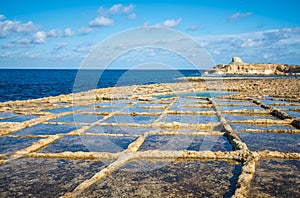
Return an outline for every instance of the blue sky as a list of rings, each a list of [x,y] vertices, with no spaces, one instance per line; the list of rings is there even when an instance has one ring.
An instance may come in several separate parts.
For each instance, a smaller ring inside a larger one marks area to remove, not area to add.
[[[300,64],[300,18],[298,13],[300,3],[296,0],[274,1],[262,0],[228,0],[162,1],[120,1],[92,0],[88,1],[46,0],[41,1],[33,0],[0,0],[0,68],[78,68],[83,60],[96,45],[105,39],[121,31],[137,27],[152,26],[171,28],[184,33],[196,40],[205,49],[216,63],[229,63],[232,56],[239,56],[247,62],[262,62]],[[125,64],[121,66],[122,60],[117,67],[126,68],[131,66]],[[155,52],[149,50],[155,56]]]

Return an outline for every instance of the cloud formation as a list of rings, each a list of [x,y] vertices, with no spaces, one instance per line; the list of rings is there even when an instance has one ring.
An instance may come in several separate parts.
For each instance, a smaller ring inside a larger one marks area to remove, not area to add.
[[[228,22],[233,22],[237,20],[242,18],[246,18],[252,15],[254,13],[250,12],[242,13],[240,12],[238,12],[234,14],[229,17]]]
[[[59,37],[61,34],[60,30],[55,29],[51,29],[51,30],[47,32],[47,37]]]
[[[63,36],[66,37],[70,37],[74,35],[74,33],[71,28],[66,28],[64,31],[64,32]]]
[[[177,20],[173,19],[168,19],[164,21],[161,25],[165,27],[171,28],[175,28],[181,23],[182,19],[183,18],[178,18]]]
[[[38,28],[37,24],[36,26],[32,21],[26,22],[28,23],[23,23],[19,21],[13,21],[6,19],[7,18],[3,15],[0,15],[0,38],[5,38],[10,35],[13,34],[24,34],[36,31]]]
[[[46,33],[43,31],[39,31],[37,32],[33,35],[33,39],[32,42],[35,43],[39,44],[41,43],[45,43],[46,39]]]
[[[110,26],[114,24],[114,21],[113,20],[108,18],[108,17],[101,16],[94,19],[95,20],[90,21],[88,25],[91,27],[99,27]]]
[[[288,28],[269,30],[264,31],[230,35],[215,35],[198,37],[197,39],[201,45],[207,49],[210,53],[217,63],[228,63],[231,57],[235,56],[239,56],[247,61],[260,62],[287,63],[295,63],[295,61],[300,62],[300,28],[298,27],[296,28]]]
[[[115,22],[114,21],[112,18],[116,15],[119,15],[124,14],[128,15],[128,19],[132,19],[130,20],[136,19],[136,14],[134,13],[135,5],[131,4],[127,5],[119,4],[114,4],[109,8],[107,9],[102,6],[98,9],[98,16],[94,18],[95,19],[89,21],[88,26],[89,27],[84,27],[79,29],[78,31],[79,35],[84,35],[88,34],[94,30],[95,28],[104,27],[113,26]]]
[[[109,9],[105,9],[102,5],[98,10],[99,15],[104,16],[120,14],[128,14],[133,12],[135,8],[135,5],[131,4],[130,4],[126,6],[122,4],[114,4],[116,5],[112,5]]]

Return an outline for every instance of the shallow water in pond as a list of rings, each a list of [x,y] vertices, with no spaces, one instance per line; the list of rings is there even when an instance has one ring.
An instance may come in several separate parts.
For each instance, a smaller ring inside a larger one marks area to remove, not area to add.
[[[0,191],[1,197],[59,197],[72,190],[83,181],[91,177],[102,168],[106,165],[105,162],[98,161],[100,162],[77,161],[57,159],[23,159],[13,160],[0,166],[0,178],[1,184]]]
[[[75,136],[73,137],[69,136],[65,136],[67,137],[63,137],[59,140],[53,143],[49,146],[42,150],[42,152],[46,153],[47,152],[52,152],[57,153],[67,151],[75,152],[79,151],[88,152],[119,152],[127,148],[130,143],[134,141],[137,137],[116,137],[94,136],[81,136],[79,137]]]
[[[264,115],[250,116],[252,115],[244,115],[228,114],[223,114],[226,120],[230,121],[235,120],[243,120],[258,119],[264,119],[279,120],[277,117],[272,116],[268,114]]]
[[[300,118],[300,112],[298,111],[287,111],[285,112],[292,116],[299,118]]]
[[[222,100],[220,101],[216,99],[215,100],[218,105],[254,105],[254,103],[249,101],[250,102],[246,101],[233,101],[235,100],[231,101],[222,101]]]
[[[249,129],[266,130],[274,130],[278,129],[285,130],[294,130],[295,128],[293,126],[289,125],[275,125],[277,124],[271,125],[260,125],[244,124],[234,124],[232,123],[230,124],[233,130],[238,132],[241,131],[246,131],[244,130]]]
[[[207,97],[209,98],[214,97],[227,95],[236,93],[237,92],[220,91],[204,91],[200,92],[192,92],[186,93],[174,94],[159,96],[156,97],[159,98],[163,98],[180,97],[192,96],[203,97]]]
[[[157,116],[139,116],[121,115],[116,115],[114,116],[109,118],[101,122],[106,123],[123,123],[140,124],[150,124],[155,120],[157,119]]]
[[[195,112],[206,111],[214,111],[214,109],[212,108],[205,108],[193,107],[189,107],[183,106],[186,104],[180,104],[179,102],[175,102],[177,103],[174,103],[170,109],[172,111],[191,111]]]
[[[74,125],[65,125],[47,124],[37,124],[39,125],[35,125],[29,128],[26,128],[18,131],[12,134],[15,135],[51,135],[68,133],[76,129],[76,126]]]
[[[164,111],[164,109],[151,109],[153,108],[149,109],[147,108],[143,108],[132,106],[134,107],[127,108],[122,111],[122,112],[126,113],[130,113],[134,112],[139,113],[155,113],[159,112],[157,113]]]
[[[30,115],[18,115],[18,116],[6,119],[0,120],[0,122],[21,122],[28,121],[35,118],[37,118],[40,116]]]
[[[280,109],[286,111],[297,109],[300,109],[300,106],[272,106],[275,108]]]
[[[73,108],[71,107],[65,107],[63,108],[57,108],[53,109],[43,110],[40,112],[45,112],[56,113],[71,112],[73,111]]]
[[[256,171],[252,181],[250,190],[249,197],[299,197],[300,191],[300,162],[293,160],[288,161],[280,160],[270,160],[272,161],[261,160],[256,167]]]
[[[20,138],[4,137],[0,137],[0,154],[11,154],[16,151],[23,149],[31,145],[41,139],[37,138]]]
[[[245,110],[243,109],[248,110],[263,110],[265,109],[259,106],[219,106],[219,108],[221,111],[230,110],[240,110],[242,109]]]
[[[190,115],[166,115],[159,121],[164,122],[175,122],[186,123],[193,124],[202,123],[215,122],[219,122],[219,118],[216,116],[208,116]]]
[[[137,135],[141,135],[145,133],[146,132],[152,131],[156,131],[159,129],[147,128],[134,127],[118,126],[94,126],[92,127],[86,131],[87,133],[104,134],[122,134]]]
[[[92,123],[97,121],[103,118],[105,116],[97,115],[93,115],[77,114],[72,114],[68,115],[57,118],[48,121],[51,122],[68,122],[85,123]]]
[[[89,187],[81,196],[102,197],[102,196],[115,197],[119,197],[125,194],[135,197],[150,197],[154,195],[158,197],[185,197],[189,196],[194,197],[231,197],[234,192],[234,187],[241,169],[241,165],[235,165],[224,162],[200,162],[196,161],[192,162],[156,162],[141,161],[137,162],[130,162],[114,172],[107,177]]]
[[[95,107],[103,106],[112,107],[116,107],[120,108],[123,107],[128,106],[128,103],[114,102],[102,102],[92,105]]]
[[[103,108],[97,108],[86,110],[84,111],[89,112],[106,112],[110,113],[121,110],[121,108],[113,107],[107,107]]]
[[[168,103],[169,104],[154,103],[143,103],[145,102],[141,103],[141,102],[134,105],[136,107],[161,107],[162,109],[168,106],[172,101],[164,101]]]
[[[0,118],[7,118],[14,117],[18,116],[18,114],[11,112],[4,112],[0,113]]]
[[[268,132],[264,133],[248,132],[237,132],[236,134],[239,136],[242,141],[246,143],[249,149],[254,151],[267,150],[277,151],[284,152],[300,152],[300,134],[292,134],[272,133]]]
[[[286,104],[293,104],[291,102],[278,100],[260,100],[261,102],[265,104],[272,105],[277,103]]]
[[[271,124],[267,125],[249,124],[237,124],[242,120],[267,119],[273,121],[279,119],[269,114],[268,110],[255,112],[257,114],[227,114],[223,111],[217,112],[218,107],[222,110],[263,110],[263,108],[248,100],[221,99],[209,92],[191,93],[164,96],[160,98],[145,100],[148,96],[138,99],[126,99],[107,101],[76,101],[72,104],[56,102],[40,103],[36,102],[33,107],[29,105],[15,105],[14,113],[0,113],[0,117],[5,122],[9,120],[21,121],[33,118],[15,114],[23,112],[28,116],[35,107],[40,106],[47,112],[55,114],[69,112],[73,113],[47,121],[47,113],[40,113],[42,119],[29,123],[1,123],[0,150],[0,195],[6,197],[59,197],[74,190],[77,185],[89,183],[93,175],[97,177],[103,173],[108,175],[85,189],[78,197],[149,197],[153,196],[164,197],[232,197],[237,186],[238,177],[243,167],[237,163],[245,160],[249,153],[243,150],[237,155],[229,141],[223,125],[218,118],[223,115],[241,141],[247,145],[251,155],[255,151],[269,150],[283,152],[300,152],[300,134],[276,133],[272,132],[297,132],[296,128],[290,124]],[[270,191],[279,191],[281,187],[272,184],[273,177],[264,176],[261,180],[260,175],[264,170],[257,173],[258,179],[254,185],[253,197],[264,193],[274,196]],[[297,176],[284,174],[288,169],[276,169],[272,167],[276,163],[272,162],[271,170],[278,170],[289,183],[298,182]],[[292,191],[288,196],[299,195],[298,190],[289,189],[287,184],[281,183],[281,178],[277,180],[285,191]],[[280,101],[275,101],[274,106],[287,110],[299,106],[280,106]],[[298,168],[299,163],[289,163],[285,162],[280,165],[288,167],[293,171],[293,164]],[[13,153],[22,149],[23,159],[18,159]],[[217,105],[208,98],[200,98],[196,95],[202,96],[206,95],[216,101]],[[218,94],[228,94],[233,92],[218,92]],[[295,115],[297,111],[288,111],[288,113]],[[107,171],[107,167],[113,167],[112,172]],[[259,185],[267,185],[267,191]],[[59,158],[69,160],[50,159],[50,157]],[[290,184],[294,188],[298,188],[297,184]],[[108,157],[111,161],[101,162]],[[262,130],[263,133],[249,131]],[[274,130],[269,134],[265,130]],[[96,159],[100,162],[89,162]],[[45,108],[56,108],[49,110]]]
[[[139,150],[141,151],[150,150],[187,150],[202,151],[206,150],[217,151],[230,151],[233,149],[232,148],[226,137],[220,136],[206,136],[208,137],[202,136],[198,137],[192,136],[173,136],[153,135],[149,135],[151,136],[147,136],[144,143]]]

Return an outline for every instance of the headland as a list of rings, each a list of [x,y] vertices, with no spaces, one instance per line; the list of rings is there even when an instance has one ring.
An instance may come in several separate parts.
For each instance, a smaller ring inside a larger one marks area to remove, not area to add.
[[[211,70],[206,71],[205,74],[209,74],[236,75],[300,75],[300,66],[296,65],[286,64],[262,63],[251,63],[243,62],[243,60],[239,57],[233,57],[230,63],[228,64],[219,64],[217,65]]]

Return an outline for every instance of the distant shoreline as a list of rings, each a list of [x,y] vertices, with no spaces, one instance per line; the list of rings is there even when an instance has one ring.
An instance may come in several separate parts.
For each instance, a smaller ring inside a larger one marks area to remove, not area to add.
[[[93,69],[85,68],[87,69],[77,68],[0,68],[0,72],[2,70],[51,70],[55,71],[60,70],[66,70],[81,71],[79,70],[86,71],[198,71],[203,72],[207,70],[203,69],[183,69],[175,69],[177,68],[171,69],[144,69],[146,68],[140,69],[120,69],[116,68],[108,69]]]
[[[223,75],[221,76],[210,76],[192,77],[182,77],[177,79],[180,80],[195,81],[220,80],[235,80],[252,79],[270,79],[275,78],[273,79],[280,78],[300,78],[300,75],[227,75]]]
[[[0,104],[21,103],[25,103],[37,101],[48,101],[48,100],[60,102],[73,102],[74,98],[92,100],[98,99],[113,100],[120,98],[132,98],[137,97],[140,95],[146,94],[150,96],[158,96],[170,94],[174,94],[192,92],[197,92],[213,90],[238,92],[235,94],[244,96],[242,97],[252,96],[263,97],[267,96],[278,97],[284,97],[294,101],[300,101],[300,82],[298,78],[211,78],[211,83],[205,83],[210,81],[209,77],[204,80],[167,83],[162,83],[142,85],[118,86],[114,87],[100,88],[93,89],[76,93],[62,94],[56,96],[52,96],[28,99],[26,100],[13,100],[0,102]]]
[[[207,75],[267,75],[265,76],[272,75],[280,75],[278,76],[285,75],[300,75],[300,66],[296,65],[286,64],[262,63],[251,63],[243,62],[243,60],[239,57],[232,57],[231,63],[227,64],[220,64],[216,65],[213,69],[205,71],[204,74]]]

